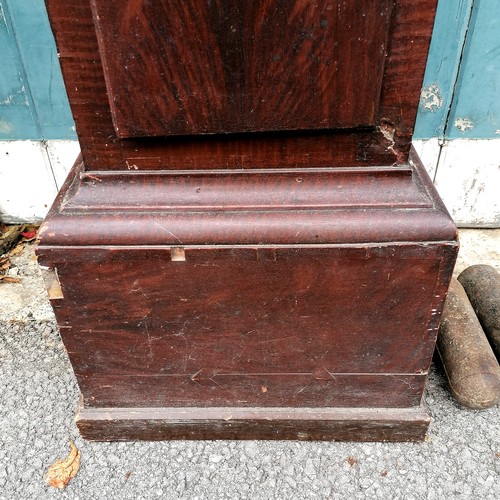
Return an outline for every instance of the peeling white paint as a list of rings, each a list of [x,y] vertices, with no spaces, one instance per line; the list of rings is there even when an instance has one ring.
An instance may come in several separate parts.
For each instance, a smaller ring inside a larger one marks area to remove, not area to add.
[[[40,141],[0,141],[0,184],[3,188],[0,200],[0,219],[4,222],[40,221],[47,212],[55,196],[57,191],[48,160]]]
[[[474,128],[474,123],[468,118],[457,118],[454,123],[455,127],[462,132],[465,132]]]
[[[11,105],[17,105],[28,106],[29,104],[27,97],[24,91],[24,85],[19,91],[13,92],[9,94],[1,101],[0,100],[0,105],[10,106]]]
[[[79,142],[76,140],[50,140],[45,142],[46,149],[58,190],[60,189],[80,152]]]
[[[0,118],[0,133],[4,134],[8,134],[12,132],[14,128],[13,124],[6,120]]]
[[[414,140],[413,145],[422,162],[428,173],[431,179],[434,179],[436,171],[439,158],[440,150],[440,145],[438,137],[434,137],[426,140]]]
[[[431,112],[436,112],[443,104],[443,100],[441,92],[439,86],[436,84],[432,84],[426,88],[421,90],[421,106],[422,108]]]
[[[10,37],[10,32],[9,28],[4,11],[1,2],[0,4],[0,18],[5,26],[7,31],[7,33]]]

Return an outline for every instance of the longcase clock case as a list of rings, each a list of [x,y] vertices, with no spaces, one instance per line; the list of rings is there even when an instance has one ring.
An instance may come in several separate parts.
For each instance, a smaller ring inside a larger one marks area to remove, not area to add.
[[[231,438],[381,440],[422,440],[430,420],[422,400],[443,304],[458,249],[456,229],[410,143],[434,16],[435,0],[183,0],[46,0],[82,151],[40,232],[37,252],[61,334],[82,393],[77,424],[84,438],[98,440]]]

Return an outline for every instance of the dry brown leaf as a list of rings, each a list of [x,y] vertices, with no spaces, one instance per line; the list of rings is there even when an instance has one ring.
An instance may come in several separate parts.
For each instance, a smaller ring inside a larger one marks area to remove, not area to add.
[[[8,276],[4,275],[0,275],[0,281],[7,283],[21,283],[21,279],[16,277]]]
[[[3,257],[0,257],[0,271],[6,271],[10,267],[12,263],[10,260],[8,255],[4,255]]]
[[[22,253],[24,246],[23,244],[18,244],[14,249],[10,251],[8,255],[9,257]]]
[[[56,488],[64,489],[72,477],[73,478],[76,474],[80,465],[80,453],[74,443],[70,439],[69,443],[70,447],[70,452],[67,458],[63,460],[58,460],[47,469],[46,480],[48,484]]]
[[[16,244],[20,237],[22,231],[26,230],[26,225],[16,225],[14,226],[6,226],[4,231],[0,232],[0,254],[6,253]]]

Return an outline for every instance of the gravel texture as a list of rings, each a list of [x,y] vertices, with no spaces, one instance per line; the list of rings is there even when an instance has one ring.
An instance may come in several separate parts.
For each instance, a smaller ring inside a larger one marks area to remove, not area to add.
[[[439,366],[431,372],[426,397],[433,419],[427,441],[417,444],[350,443],[323,442],[189,441],[118,443],[90,443],[80,439],[73,418],[78,397],[78,389],[53,319],[47,312],[47,302],[39,298],[41,286],[35,267],[31,268],[32,254],[28,251],[17,261],[23,281],[21,285],[0,285],[0,295],[9,293],[13,286],[30,287],[35,295],[32,304],[20,303],[16,313],[6,317],[0,313],[0,500],[35,499],[190,499],[194,500],[281,499],[493,499],[500,499],[500,407],[479,411],[461,409],[449,396]],[[55,490],[44,482],[46,468],[57,459],[66,457],[69,450],[68,439],[73,439],[81,452],[81,469],[64,491]]]

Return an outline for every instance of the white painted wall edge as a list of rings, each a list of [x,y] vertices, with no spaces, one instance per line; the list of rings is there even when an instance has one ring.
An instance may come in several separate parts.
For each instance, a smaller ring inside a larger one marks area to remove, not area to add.
[[[428,140],[415,140],[414,145],[450,212],[460,227],[500,227],[500,139],[477,140],[459,139],[448,141],[441,145],[436,137]],[[45,142],[35,141],[0,141],[0,221],[7,223],[36,222],[43,220],[66,176],[80,151],[78,141],[62,141],[54,140]]]
[[[434,181],[435,177],[439,158],[440,150],[440,145],[437,137],[426,140],[414,140],[413,145],[415,149],[427,171],[430,177]]]
[[[435,185],[450,213],[459,227],[500,227],[500,138],[475,140],[467,139],[456,139],[445,142],[441,147],[441,152],[434,181]]]
[[[440,143],[436,137],[428,140],[414,140],[414,146],[450,213],[459,227],[469,227],[496,228],[500,227],[500,139],[458,139],[450,140]]]
[[[64,180],[79,153],[79,141],[54,141],[0,141],[0,221],[4,223],[38,222],[43,220]]]

